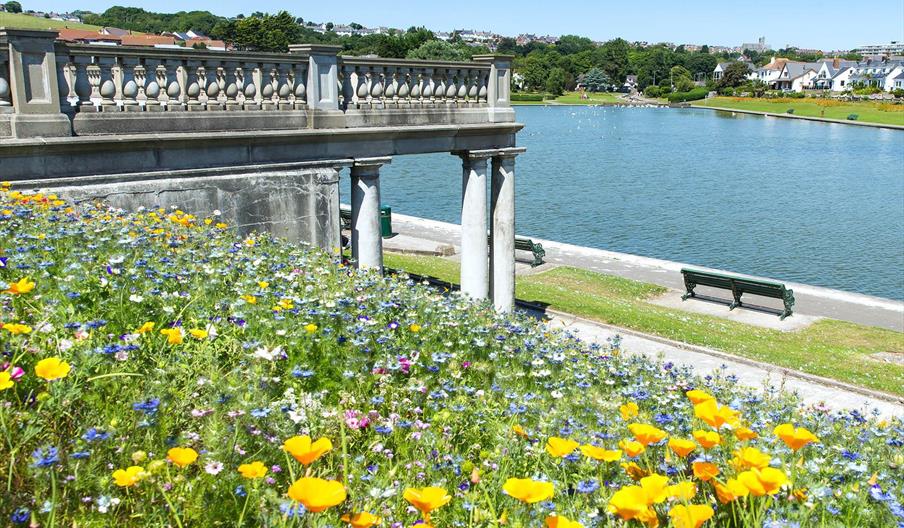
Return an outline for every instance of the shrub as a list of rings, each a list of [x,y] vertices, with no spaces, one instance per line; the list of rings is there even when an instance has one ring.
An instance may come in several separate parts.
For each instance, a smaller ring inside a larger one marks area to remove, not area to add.
[[[687,92],[675,92],[666,96],[670,103],[676,103],[704,99],[709,93],[705,87],[699,87],[701,88],[696,88]]]
[[[731,87],[725,87],[720,90],[720,94],[723,96],[727,96],[730,97],[735,95],[735,89]]]
[[[545,98],[545,94],[539,93],[511,93],[511,101],[527,101],[531,102],[536,101],[543,101]]]
[[[858,120],[859,116],[860,115],[856,114],[852,113],[847,116],[847,120],[849,120],[853,121]]]
[[[649,98],[657,98],[661,96],[661,91],[659,87],[655,85],[651,85],[646,87],[643,91],[644,95]]]

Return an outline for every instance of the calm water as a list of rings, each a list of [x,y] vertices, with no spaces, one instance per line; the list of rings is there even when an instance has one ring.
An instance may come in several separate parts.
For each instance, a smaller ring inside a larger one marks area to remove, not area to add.
[[[518,107],[518,120],[526,125],[518,141],[529,150],[517,159],[517,233],[553,240],[900,299],[904,299],[904,132],[687,109]],[[382,172],[383,203],[402,213],[456,223],[460,222],[461,165],[457,157],[442,155],[397,157]]]

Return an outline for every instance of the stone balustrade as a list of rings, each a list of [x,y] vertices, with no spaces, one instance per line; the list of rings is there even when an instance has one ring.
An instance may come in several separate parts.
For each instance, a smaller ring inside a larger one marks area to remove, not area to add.
[[[476,56],[472,62],[421,61],[339,56],[339,46],[292,45],[289,53],[231,52],[183,48],[158,48],[55,43],[56,31],[0,29],[0,110],[0,137],[25,137],[186,132],[220,130],[225,131],[447,124],[473,124],[515,121],[509,100],[511,57],[502,56]],[[3,114],[32,116],[4,119]],[[38,110],[34,100],[47,102]]]

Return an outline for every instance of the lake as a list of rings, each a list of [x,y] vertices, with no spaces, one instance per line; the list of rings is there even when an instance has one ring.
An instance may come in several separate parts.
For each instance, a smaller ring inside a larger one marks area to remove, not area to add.
[[[526,125],[517,142],[528,150],[516,160],[516,212],[518,233],[552,240],[904,300],[904,131],[725,113],[699,109],[529,106],[517,108],[517,119]],[[455,223],[460,222],[461,161],[448,154],[398,157],[382,169],[382,202],[401,213]]]

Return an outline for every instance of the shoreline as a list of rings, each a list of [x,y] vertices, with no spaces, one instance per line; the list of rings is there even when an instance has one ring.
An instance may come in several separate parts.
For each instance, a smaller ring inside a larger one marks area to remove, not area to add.
[[[896,130],[904,130],[904,125],[899,125],[862,121],[835,119],[812,116],[805,116],[792,114],[767,112],[742,109],[738,109],[691,104],[685,108],[693,108],[725,112],[741,113],[766,117],[772,117],[813,121],[825,123],[829,123],[851,125],[864,127],[881,128]]]
[[[588,261],[602,268],[600,272],[658,284],[673,289],[680,289],[681,280],[680,269],[686,267],[780,282],[793,289],[799,305],[807,303],[814,312],[800,311],[804,314],[822,316],[904,332],[904,300],[899,300],[779,279],[763,277],[662,259],[576,245],[519,234],[541,244],[547,252],[546,260],[550,263],[585,268]],[[416,232],[418,237],[430,238],[431,231],[436,241],[459,247],[460,225],[393,212],[393,225],[401,227],[408,225],[408,229],[395,229],[402,234]]]

